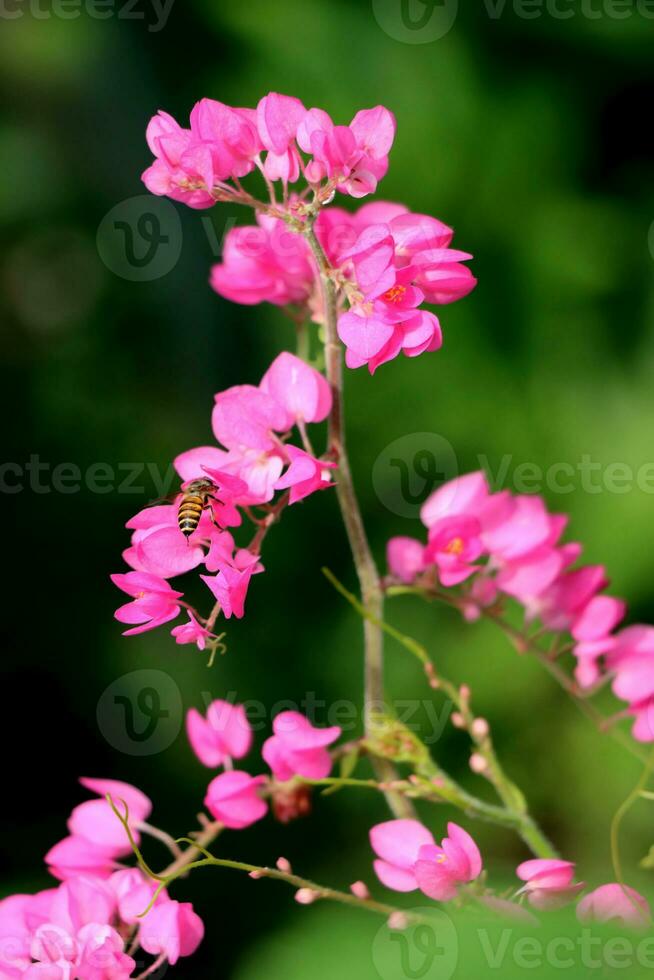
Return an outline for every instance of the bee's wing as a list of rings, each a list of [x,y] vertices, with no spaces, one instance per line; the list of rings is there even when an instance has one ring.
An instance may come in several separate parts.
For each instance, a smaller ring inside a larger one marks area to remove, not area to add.
[[[179,496],[179,492],[174,492],[162,497],[156,498],[150,501],[146,504],[146,508],[152,507],[164,503],[174,503]]]

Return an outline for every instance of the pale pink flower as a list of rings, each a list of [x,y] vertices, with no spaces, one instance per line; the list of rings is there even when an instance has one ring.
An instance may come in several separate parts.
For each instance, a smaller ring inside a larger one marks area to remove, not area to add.
[[[400,892],[410,892],[418,888],[415,872],[415,865],[422,846],[434,845],[434,838],[430,831],[417,820],[409,819],[398,819],[388,821],[374,826],[370,832],[370,843],[377,857],[373,864],[374,869],[380,881],[387,887]]]
[[[489,498],[490,492],[485,474],[480,471],[455,478],[434,491],[422,506],[420,516],[423,523],[428,529],[444,517],[467,514],[476,517]]]
[[[139,930],[139,944],[147,952],[157,956],[164,954],[170,964],[174,965],[180,957],[187,956],[195,952],[204,937],[204,926],[202,920],[194,911],[191,903],[169,900],[154,906],[142,920]]]
[[[418,857],[413,869],[418,886],[423,893],[438,901],[446,901],[454,898],[460,885],[475,880],[482,871],[482,859],[476,844],[467,831],[450,821],[447,826],[448,836],[442,840],[441,845],[425,844],[419,850]]]
[[[626,926],[638,929],[649,927],[651,920],[651,915],[648,901],[634,889],[628,886],[615,883],[609,883],[596,888],[581,899],[577,906],[577,917],[583,923],[592,921],[605,922],[616,920]]]
[[[45,861],[51,874],[59,880],[66,880],[81,875],[88,874],[101,878],[107,878],[119,865],[119,857],[125,855],[122,847],[118,853],[115,847],[103,847],[76,835],[69,835],[58,842],[49,849],[45,856]]]
[[[74,808],[68,822],[68,828],[71,833],[103,848],[111,847],[125,853],[130,853],[131,848],[124,828],[105,797],[109,796],[113,804],[122,816],[126,816],[134,837],[138,841],[138,826],[149,817],[152,810],[152,801],[137,788],[127,783],[111,779],[81,778],[79,783],[91,792],[96,794],[101,798],[84,802]]]
[[[421,542],[412,538],[399,536],[389,540],[387,547],[387,561],[391,574],[405,584],[411,584],[415,579],[425,568],[425,547]]]
[[[534,859],[521,863],[516,870],[517,876],[526,883],[518,894],[525,894],[530,904],[537,909],[545,909],[561,907],[571,900],[585,887],[583,883],[577,883],[573,882],[575,867],[574,863],[557,859]]]
[[[327,747],[339,738],[341,731],[340,727],[334,726],[323,728],[314,727],[305,716],[295,711],[286,711],[277,715],[273,723],[273,734],[264,744],[262,752],[263,758],[270,767],[276,780],[286,781],[297,775],[311,779],[322,779],[329,775],[332,767],[332,759]]]
[[[337,467],[336,463],[318,459],[304,451],[287,443],[285,451],[291,463],[275,485],[276,490],[290,489],[289,503],[294,504],[317,491],[329,488],[335,484],[328,477],[329,470]]]
[[[290,352],[281,352],[264,374],[259,387],[270,395],[287,411],[286,428],[290,429],[299,422],[311,423],[323,421],[328,416],[332,406],[332,394],[328,383],[324,375]]]
[[[199,760],[206,766],[212,768],[222,765],[229,759],[240,759],[249,752],[252,742],[252,731],[244,706],[232,704],[226,701],[217,699],[210,704],[204,717],[194,708],[189,709],[186,718],[186,729],[188,738],[192,748]]]
[[[264,817],[267,811],[267,805],[259,795],[259,788],[266,783],[266,776],[251,777],[247,772],[235,770],[222,773],[210,781],[205,799],[205,805],[214,818],[230,829],[243,829]]]
[[[183,593],[175,591],[164,578],[146,572],[132,571],[130,572],[111,575],[111,579],[114,584],[133,598],[132,602],[122,605],[114,614],[116,619],[123,624],[136,624],[122,634],[126,636],[135,635],[157,627],[177,617],[182,609],[177,600],[183,597]]]

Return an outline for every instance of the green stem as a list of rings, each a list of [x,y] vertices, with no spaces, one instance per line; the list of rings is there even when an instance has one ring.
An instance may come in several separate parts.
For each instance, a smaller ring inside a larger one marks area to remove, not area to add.
[[[416,771],[431,781],[436,779],[438,797],[481,819],[510,827],[517,831],[536,856],[546,858],[558,856],[556,850],[543,833],[528,812],[523,794],[505,774],[494,751],[492,743],[487,736],[475,741],[488,766],[487,775],[495,787],[505,807],[498,807],[487,804],[467,792],[446,773],[426,754],[421,767],[417,767]],[[467,703],[456,686],[436,673],[433,663],[425,647],[413,638],[404,634],[381,619],[375,619],[378,627],[392,637],[421,662],[427,673],[456,705],[470,729],[474,720]],[[372,615],[338,580],[329,569],[323,568],[323,573],[338,592],[366,619]]]
[[[331,388],[333,401],[328,423],[329,448],[338,462],[336,491],[360,586],[363,605],[370,615],[364,619],[364,721],[366,733],[370,733],[374,718],[384,705],[383,666],[383,633],[377,622],[383,615],[383,593],[379,574],[370,548],[353,482],[346,446],[343,413],[343,386],[342,351],[337,332],[337,291],[329,261],[314,231],[315,216],[307,219],[303,231],[317,265],[321,284],[324,314],[326,375]],[[399,817],[415,816],[410,801],[389,792],[386,797],[392,812]],[[379,759],[374,762],[376,775],[383,781],[391,781],[396,775],[394,768],[388,760]]]

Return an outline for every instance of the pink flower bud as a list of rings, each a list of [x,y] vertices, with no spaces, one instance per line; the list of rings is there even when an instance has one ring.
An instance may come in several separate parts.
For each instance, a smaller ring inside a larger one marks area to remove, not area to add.
[[[356,881],[350,885],[350,890],[354,896],[362,900],[366,900],[370,898],[370,893],[368,888],[364,882],[360,881]]]
[[[389,929],[396,930],[403,930],[407,928],[409,924],[408,916],[405,913],[397,911],[392,913],[389,917],[387,922]]]
[[[295,894],[295,899],[299,904],[306,905],[312,904],[319,896],[319,893],[309,888],[300,888]]]
[[[473,753],[470,758],[469,764],[472,771],[478,774],[482,774],[487,770],[488,766],[486,759],[480,753]]]
[[[454,727],[461,729],[465,727],[465,720],[463,716],[460,712],[453,712],[451,716],[451,722]]]
[[[279,857],[276,863],[276,866],[278,870],[286,874],[292,874],[292,868],[290,862],[284,857]]]
[[[477,739],[483,739],[487,737],[489,733],[489,725],[486,719],[479,717],[474,720],[471,727],[471,734]]]

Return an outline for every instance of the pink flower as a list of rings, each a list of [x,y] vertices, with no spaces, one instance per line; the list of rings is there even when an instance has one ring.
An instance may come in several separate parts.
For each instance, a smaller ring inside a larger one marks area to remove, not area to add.
[[[111,575],[111,580],[120,589],[133,597],[133,601],[116,609],[115,618],[120,622],[126,624],[139,624],[123,632],[124,636],[135,635],[157,627],[177,617],[181,610],[177,601],[184,594],[174,590],[163,578],[146,572],[132,571],[127,573]]]
[[[420,514],[422,522],[429,529],[442,518],[456,515],[464,515],[477,516],[482,508],[486,503],[490,496],[487,480],[484,473],[480,471],[462,476],[450,481],[434,491],[423,505]]]
[[[385,175],[388,167],[388,155],[394,139],[396,126],[394,116],[381,105],[372,109],[359,111],[348,126],[335,126],[327,113],[319,109],[312,109],[307,112],[297,129],[297,140],[302,150],[313,157],[306,167],[307,178],[315,184],[326,177],[341,191],[358,198],[375,191],[379,180]]]
[[[225,565],[216,576],[201,575],[200,577],[207,585],[220,606],[222,614],[228,619],[233,615],[238,619],[243,618],[245,610],[245,601],[251,577],[256,569],[252,566],[242,569]]]
[[[322,729],[313,726],[305,716],[295,711],[285,711],[276,716],[273,723],[273,734],[264,744],[262,752],[263,758],[270,767],[276,780],[284,782],[297,775],[310,779],[321,779],[327,777],[332,767],[331,755],[326,748],[342,734],[339,726],[333,726]]]
[[[425,568],[425,562],[424,555],[425,549],[421,542],[415,539],[407,537],[396,537],[389,540],[387,547],[387,561],[391,574],[405,584],[411,584],[415,579]]]
[[[156,159],[141,177],[149,192],[159,196],[166,195],[193,208],[208,208],[215,202],[210,192],[213,185],[213,172],[211,154],[209,150],[196,143],[190,130],[184,129],[167,113],[161,111],[151,119],[146,132],[147,143]]]
[[[530,904],[537,909],[557,908],[563,906],[581,891],[584,887],[584,883],[573,883],[575,867],[574,863],[556,859],[532,859],[520,864],[516,870],[517,876],[526,883],[519,893],[526,895]]]
[[[64,838],[51,847],[45,855],[45,861],[51,874],[59,880],[65,880],[85,874],[89,874],[102,878],[107,878],[118,866],[118,859],[123,852],[123,847],[118,854],[115,847],[104,847],[78,836],[71,835]]]
[[[415,872],[415,865],[422,846],[434,845],[434,838],[430,831],[417,820],[409,819],[396,819],[376,825],[370,830],[370,842],[373,850],[378,858],[372,865],[380,881],[387,887],[400,892],[410,892],[418,888]]]
[[[215,635],[202,626],[190,611],[188,614],[188,622],[174,627],[171,633],[175,638],[178,644],[186,644],[195,643],[200,650],[204,650],[208,639],[215,639]]]
[[[164,955],[170,964],[174,965],[180,957],[187,956],[195,952],[204,937],[204,926],[202,920],[194,911],[191,903],[183,903],[173,900],[169,900],[154,906],[142,921],[139,931],[139,943],[145,951],[155,956]]]
[[[264,171],[270,180],[281,179],[286,183],[297,181],[300,170],[300,158],[294,143],[298,128],[307,111],[298,98],[275,93],[271,93],[260,100],[257,109],[257,120],[258,130],[263,143],[268,152],[264,165]]]
[[[456,515],[442,519],[430,527],[429,540],[425,554],[425,562],[436,564],[442,584],[447,587],[457,585],[464,581],[477,571],[478,567],[473,564],[482,554],[484,550],[480,537],[481,525],[476,518],[464,515]]]
[[[650,925],[651,915],[648,901],[631,887],[615,883],[611,883],[600,886],[582,898],[577,905],[577,917],[582,922],[596,921],[601,922],[616,920],[627,926],[638,928],[644,928]]]
[[[210,284],[218,294],[231,301],[246,305],[254,305],[265,301],[281,307],[290,304],[302,305],[307,302],[315,285],[315,275],[307,244],[303,237],[292,232],[282,220],[257,214],[257,226],[244,226],[230,229],[226,236],[221,262],[212,267]]]
[[[293,504],[303,499],[316,491],[326,489],[334,485],[333,481],[328,479],[328,470],[336,468],[336,463],[317,459],[308,453],[287,443],[285,450],[290,460],[290,465],[279,480],[275,484],[275,490],[290,489],[289,503]]]
[[[446,901],[454,898],[460,885],[472,881],[478,877],[482,869],[482,859],[476,844],[470,835],[456,824],[449,822],[447,826],[448,836],[442,840],[441,845],[425,844],[419,849],[418,858],[413,868],[418,886],[424,894],[438,901]]]
[[[205,718],[194,708],[189,709],[186,718],[186,731],[192,748],[201,763],[211,768],[223,765],[227,759],[241,758],[249,752],[252,742],[252,732],[245,709],[242,705],[234,705],[224,700],[214,700],[208,707]]]
[[[329,415],[332,405],[332,394],[328,383],[324,375],[293,354],[285,352],[278,355],[264,375],[259,388],[273,397],[287,412],[286,426],[287,430],[299,422],[311,423],[323,421]]]
[[[629,713],[636,719],[631,732],[636,740],[644,742],[654,741],[654,626],[635,625],[619,631],[614,637],[612,647],[607,656],[607,668],[615,674],[612,688],[617,697],[629,703]]]
[[[122,922],[132,925],[141,925],[141,915],[149,905],[156,891],[157,885],[152,879],[148,878],[137,868],[124,868],[113,873],[107,882],[116,899],[119,917]],[[159,904],[170,900],[165,889],[158,894],[155,905]]]
[[[454,897],[460,884],[474,880],[481,873],[482,863],[478,848],[470,836],[459,826],[450,822],[447,827],[449,836],[442,841],[441,846],[437,846],[431,833],[418,820],[400,819],[386,822],[373,827],[370,833],[371,844],[379,859],[374,862],[374,869],[381,882],[388,887],[401,892],[414,891],[417,887],[425,894],[439,901],[445,901]]]
[[[114,805],[122,816],[126,815],[134,836],[138,841],[138,825],[146,820],[152,811],[152,801],[133,785],[110,779],[81,778],[80,783],[88,790],[98,795],[100,799],[86,801],[74,808],[68,822],[68,829],[74,834],[102,847],[115,847],[129,854],[131,850],[124,828],[111,808],[105,797],[110,796]]]
[[[215,819],[231,829],[243,829],[264,817],[267,811],[267,805],[258,794],[258,788],[266,783],[266,776],[251,777],[247,772],[235,770],[222,773],[210,781],[205,799],[205,805]]]

